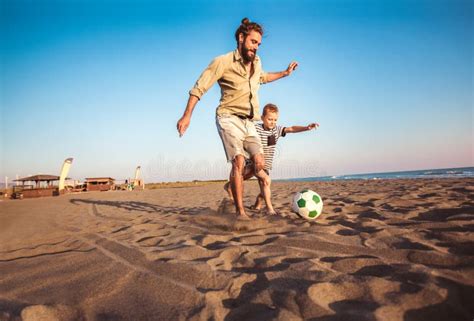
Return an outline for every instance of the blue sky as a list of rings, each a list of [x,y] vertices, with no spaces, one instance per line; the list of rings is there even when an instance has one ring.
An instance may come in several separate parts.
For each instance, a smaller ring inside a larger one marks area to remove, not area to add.
[[[473,95],[473,2],[468,0],[356,1],[184,1],[173,2],[147,1],[45,1],[2,0],[1,5],[0,123],[1,179],[40,173],[57,174],[65,157],[74,157],[74,162],[69,176],[78,179],[96,176],[110,176],[121,179],[132,176],[136,166],[141,164],[146,181],[166,181],[225,178],[228,170],[222,146],[215,127],[214,116],[220,93],[217,83],[196,106],[190,127],[183,138],[178,137],[175,126],[185,107],[189,91],[202,71],[214,57],[235,49],[234,33],[244,16],[262,24],[266,31],[259,52],[265,71],[281,71],[294,59],[301,65],[292,76],[260,87],[260,105],[272,102],[280,107],[280,124],[289,126],[320,122],[320,130],[288,136],[279,141],[273,176],[283,178],[467,166],[474,166]]]

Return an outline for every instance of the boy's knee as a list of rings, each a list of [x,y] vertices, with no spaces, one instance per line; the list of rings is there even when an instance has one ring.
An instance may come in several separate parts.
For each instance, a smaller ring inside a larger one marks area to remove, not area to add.
[[[271,182],[271,178],[267,175],[268,176],[264,177],[263,181],[265,185],[270,186]]]
[[[258,175],[258,179],[261,183],[262,184],[266,186],[270,186],[271,182],[271,178],[263,171],[261,171],[259,177]]]

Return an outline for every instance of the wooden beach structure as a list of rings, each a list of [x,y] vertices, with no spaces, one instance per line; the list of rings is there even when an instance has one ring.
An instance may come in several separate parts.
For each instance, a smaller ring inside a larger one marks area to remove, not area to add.
[[[54,196],[59,195],[59,190],[58,186],[54,185],[53,182],[59,181],[60,177],[59,176],[42,174],[16,179],[15,181],[21,183],[21,185],[17,185],[13,187],[13,191],[12,198],[31,198],[49,196]]]
[[[103,191],[114,190],[115,188],[115,179],[110,177],[98,177],[94,178],[87,178],[85,179],[86,189],[88,191]]]

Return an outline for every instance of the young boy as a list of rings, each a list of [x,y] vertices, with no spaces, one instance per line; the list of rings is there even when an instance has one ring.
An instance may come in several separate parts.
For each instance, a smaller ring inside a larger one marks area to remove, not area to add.
[[[264,168],[264,175],[259,175],[258,180],[261,190],[252,209],[260,210],[263,204],[263,200],[265,200],[269,214],[276,214],[271,202],[271,195],[270,186],[271,182],[270,175],[276,143],[280,137],[284,137],[288,133],[296,133],[316,129],[320,125],[316,123],[312,123],[306,126],[299,126],[283,127],[276,124],[278,120],[279,112],[278,107],[273,104],[268,104],[263,108],[262,123],[256,124],[256,128],[259,135],[264,152],[265,165]],[[244,171],[244,180],[248,180],[255,175],[251,161],[247,161]],[[232,199],[232,191],[229,183],[225,183],[224,188]],[[267,197],[263,198],[265,194]]]

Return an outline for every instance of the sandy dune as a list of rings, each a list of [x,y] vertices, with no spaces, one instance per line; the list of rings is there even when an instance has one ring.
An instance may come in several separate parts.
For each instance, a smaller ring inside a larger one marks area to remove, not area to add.
[[[474,179],[432,179],[428,180],[352,181],[298,183],[276,182],[273,186],[274,206],[282,215],[270,218],[263,213],[248,210],[253,217],[250,221],[237,220],[221,184],[193,187],[127,192],[102,192],[68,195],[59,197],[0,202],[0,320],[309,320],[460,320],[473,321],[474,314]],[[325,205],[323,215],[315,222],[307,222],[290,211],[291,194],[304,188],[310,188],[322,195]],[[250,206],[258,189],[256,182],[246,182],[245,203]]]

